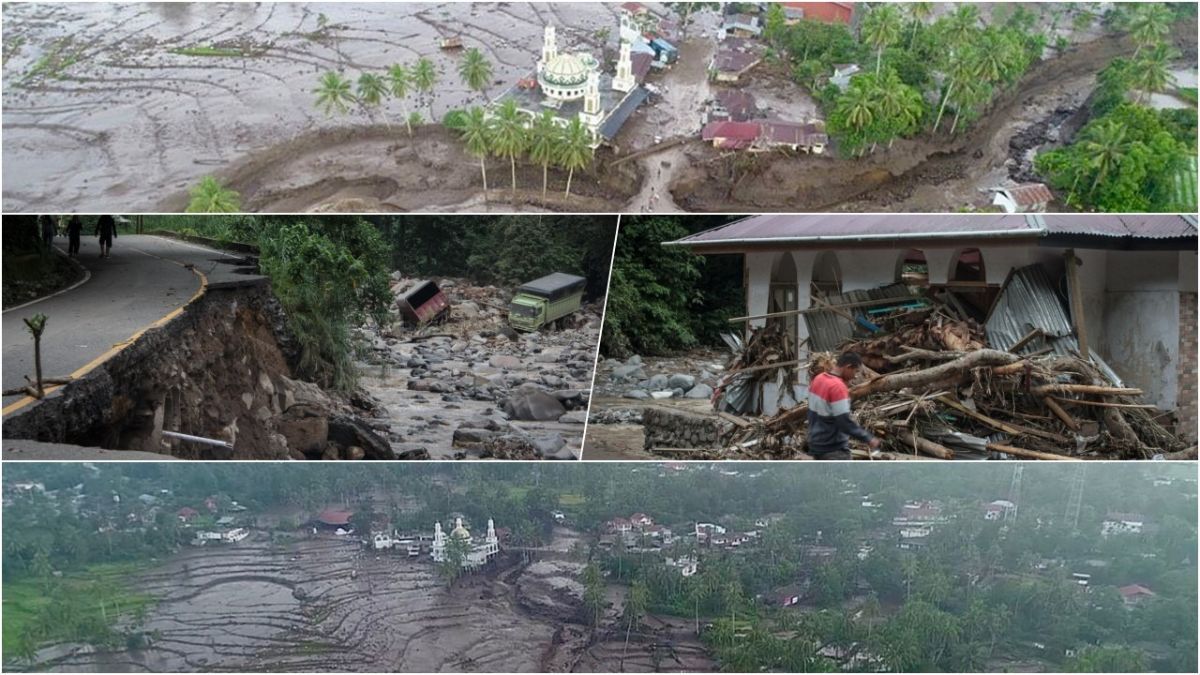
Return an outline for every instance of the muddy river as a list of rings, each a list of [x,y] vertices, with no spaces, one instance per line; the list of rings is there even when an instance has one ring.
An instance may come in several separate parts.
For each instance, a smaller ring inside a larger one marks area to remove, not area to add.
[[[484,101],[479,93],[469,91],[456,73],[462,51],[440,50],[440,38],[460,34],[466,48],[478,47],[493,65],[493,96],[528,72],[538,58],[543,25],[554,23],[563,46],[598,44],[594,33],[604,27],[616,34],[617,5],[545,3],[122,3],[28,4],[4,4],[3,104],[4,210],[149,212],[159,206],[182,209],[188,188],[204,175],[217,172],[242,194],[245,208],[280,211],[319,208],[389,210],[457,205],[478,195],[479,166],[443,134],[418,134],[411,142],[403,132],[401,103],[392,100],[373,112],[357,108],[328,119],[314,105],[313,90],[321,73],[337,69],[349,77],[426,57],[433,61],[439,77],[431,95],[409,95],[408,110],[439,121],[447,110]]]
[[[488,570],[462,578],[448,591],[427,555],[411,559],[399,552],[375,552],[346,537],[303,535],[293,542],[271,544],[264,531],[239,544],[188,549],[147,571],[136,583],[159,599],[146,618],[144,629],[156,636],[148,649],[109,652],[69,644],[42,650],[38,669],[84,672],[178,671],[229,671],[522,672],[617,669],[625,635],[609,625],[592,638],[590,629],[577,622],[583,589],[578,579],[584,565],[567,554],[579,534],[557,527],[550,542],[527,561],[519,552],[505,552]],[[632,640],[624,663],[626,671],[645,671],[660,662],[666,670],[712,669],[712,663],[683,620],[648,617],[642,635]],[[605,623],[619,615],[619,605],[610,606]],[[610,595],[621,600],[623,593],[616,589]]]

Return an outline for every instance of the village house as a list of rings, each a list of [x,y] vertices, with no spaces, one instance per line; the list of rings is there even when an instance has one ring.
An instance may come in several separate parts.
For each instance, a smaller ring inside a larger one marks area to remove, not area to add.
[[[682,577],[690,577],[695,575],[698,571],[698,561],[695,557],[689,556],[684,556],[676,559],[668,557],[664,561],[667,566],[678,570]]]
[[[1127,513],[1109,513],[1102,523],[1101,534],[1105,537],[1120,534],[1141,534],[1145,526],[1145,522],[1144,517],[1139,514]]]
[[[710,78],[714,81],[721,83],[738,83],[744,75],[762,62],[762,56],[755,52],[721,48],[715,53],[709,67]]]
[[[843,90],[847,89],[853,76],[861,72],[861,67],[857,64],[851,63],[849,64],[835,64],[833,67],[833,73],[829,79],[829,83],[834,85]]]
[[[1016,510],[1016,506],[1013,502],[1006,500],[996,500],[987,504],[984,508],[984,519],[991,521],[1007,520]]]
[[[1027,183],[1009,187],[1003,187],[991,188],[994,195],[992,204],[1000,207],[1007,213],[1039,213],[1044,212],[1054,196],[1047,186],[1041,183]]]
[[[607,531],[609,532],[621,534],[633,531],[633,524],[629,519],[622,517],[616,517],[606,522],[605,526]]]
[[[315,517],[311,524],[314,532],[319,531],[333,532],[338,535],[345,535],[353,533],[354,529],[350,521],[354,515],[353,511],[342,509],[330,508],[322,511]]]
[[[772,607],[784,608],[798,605],[806,592],[806,584],[793,584],[776,589],[767,596],[768,600]]]
[[[785,17],[792,21],[807,20],[828,23],[836,23],[850,25],[854,19],[855,3],[851,2],[838,3],[834,2],[784,2]]]
[[[758,16],[744,13],[732,14],[726,16],[721,29],[722,35],[741,38],[750,38],[757,37],[761,34],[762,30]]]
[[[714,98],[710,103],[704,121],[705,123],[722,121],[743,122],[757,116],[757,105],[754,97],[751,93],[738,89],[724,88],[719,90],[714,94]]]
[[[805,361],[812,352],[834,350],[856,327],[834,312],[814,308],[814,295],[831,305],[879,301],[893,293],[910,296],[906,281],[923,279],[918,290],[952,294],[967,313],[984,325],[990,347],[1007,351],[1034,327],[1043,336],[1019,347],[1018,354],[1047,349],[1059,354],[1084,353],[1117,382],[1144,390],[1143,402],[1177,414],[1177,433],[1193,443],[1196,439],[1197,225],[1192,215],[1038,214],[772,214],[752,216],[666,243],[700,254],[738,254],[743,257],[745,310],[750,328],[776,322],[794,338],[796,358]],[[772,382],[764,384],[765,415],[806,398],[808,373],[800,368],[801,381],[794,391],[779,391]],[[751,126],[705,133],[706,140],[749,147],[755,137]],[[1028,302],[1006,301],[1004,290],[1016,283]],[[766,318],[764,314],[790,311],[788,315]]]
[[[811,122],[803,124],[781,120],[758,119],[744,122],[721,121],[711,122],[703,127],[701,134],[702,141],[711,143],[716,149],[743,150],[751,152],[762,152],[776,150],[801,151],[814,154],[822,154],[828,143],[828,137],[820,124]]]
[[[629,519],[630,523],[636,528],[643,529],[654,524],[651,517],[643,513],[638,512],[631,515]]]
[[[199,515],[195,509],[186,506],[181,508],[177,511],[177,516],[182,523],[189,523]]]
[[[1150,589],[1140,584],[1132,584],[1117,588],[1119,593],[1125,606],[1129,608],[1136,606],[1149,599],[1156,597],[1156,594]]]

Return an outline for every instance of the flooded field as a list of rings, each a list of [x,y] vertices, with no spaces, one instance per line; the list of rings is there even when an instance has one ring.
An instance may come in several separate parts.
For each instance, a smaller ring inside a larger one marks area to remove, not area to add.
[[[528,72],[537,58],[543,25],[553,22],[564,45],[593,41],[596,29],[616,27],[617,5],[498,3],[137,3],[23,4],[4,5],[4,209],[13,210],[149,211],[166,202],[178,210],[188,187],[205,175],[226,170],[249,206],[261,210],[307,210],[330,204],[387,210],[457,204],[477,195],[478,165],[439,134],[403,139],[402,120],[401,104],[392,100],[370,115],[357,108],[340,117],[327,118],[313,106],[319,73],[339,69],[349,76],[425,57],[433,60],[439,77],[430,96],[409,96],[409,109],[438,122],[449,109],[484,102],[480,94],[468,91],[456,72],[460,52],[439,50],[440,37],[460,34],[466,47],[478,47],[493,65],[493,95]],[[255,155],[273,147],[258,163]],[[268,165],[278,172],[257,172]]]
[[[590,629],[576,621],[581,612],[582,585],[577,579],[584,564],[570,560],[567,553],[579,534],[557,527],[551,540],[529,565],[519,553],[506,553],[489,570],[459,579],[449,591],[427,555],[411,559],[400,553],[371,551],[352,538],[320,535],[272,545],[263,531],[240,544],[189,549],[148,570],[138,581],[142,589],[160,599],[145,620],[144,631],[155,636],[147,649],[106,652],[71,644],[41,650],[36,668],[74,672],[207,671],[545,672],[549,670],[616,671],[623,651],[624,631],[600,630],[593,641]],[[686,621],[650,616],[641,635],[635,634],[624,661],[626,671],[652,671],[654,652],[670,642],[672,670],[713,668]],[[610,595],[618,602],[606,612],[615,622],[623,592],[614,586]]]

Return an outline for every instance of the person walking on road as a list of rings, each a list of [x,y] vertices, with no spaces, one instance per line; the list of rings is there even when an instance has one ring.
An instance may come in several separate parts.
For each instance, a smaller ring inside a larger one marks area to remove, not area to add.
[[[48,215],[40,215],[38,219],[40,226],[42,239],[45,246],[48,250],[53,245],[53,241],[57,233],[57,229],[53,217]]]
[[[850,436],[869,444],[870,449],[880,448],[880,441],[852,420],[848,384],[856,375],[863,364],[860,355],[853,352],[845,352],[838,358],[832,371],[818,374],[809,385],[808,408],[808,452],[817,460],[851,460],[849,445]]]
[[[70,257],[77,257],[80,249],[80,242],[83,225],[79,215],[73,215],[66,226],[66,232],[69,242],[69,246],[68,253]]]
[[[117,237],[115,219],[110,215],[102,215],[98,220],[95,233],[99,238],[101,253],[100,257],[104,258],[109,257],[113,243],[113,239]]]

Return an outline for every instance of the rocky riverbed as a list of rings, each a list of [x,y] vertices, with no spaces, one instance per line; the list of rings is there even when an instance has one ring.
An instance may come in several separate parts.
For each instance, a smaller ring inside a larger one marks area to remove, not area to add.
[[[430,458],[576,459],[580,454],[600,325],[602,302],[588,303],[559,329],[547,327],[533,333],[519,333],[508,326],[506,308],[512,290],[471,284],[463,279],[436,279],[452,306],[449,318],[441,324],[411,327],[398,320],[385,329],[362,328],[358,335],[363,346],[361,367],[363,388],[378,401],[379,415],[373,426],[388,437],[400,457],[427,454]],[[413,281],[396,276],[393,283],[398,292]]]

